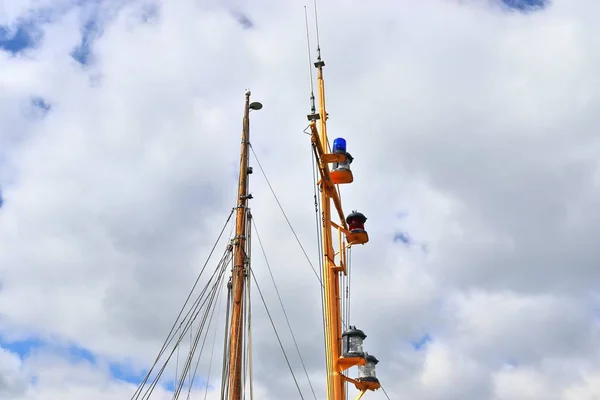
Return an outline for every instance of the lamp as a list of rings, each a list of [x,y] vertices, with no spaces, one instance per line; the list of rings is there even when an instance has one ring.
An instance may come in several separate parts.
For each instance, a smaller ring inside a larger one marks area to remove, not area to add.
[[[363,348],[363,340],[367,337],[362,330],[358,329],[354,326],[350,326],[342,335],[342,355],[345,357],[364,357]]]

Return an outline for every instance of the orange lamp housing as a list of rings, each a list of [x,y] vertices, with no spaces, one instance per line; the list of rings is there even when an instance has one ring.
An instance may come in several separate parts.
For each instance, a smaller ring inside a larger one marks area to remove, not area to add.
[[[345,139],[341,138],[336,138],[333,143],[333,153],[338,154],[344,154],[344,161],[332,164],[334,165],[330,173],[331,179],[334,184],[347,184],[353,182],[353,175],[349,165],[353,162],[353,158],[346,150],[346,143]]]

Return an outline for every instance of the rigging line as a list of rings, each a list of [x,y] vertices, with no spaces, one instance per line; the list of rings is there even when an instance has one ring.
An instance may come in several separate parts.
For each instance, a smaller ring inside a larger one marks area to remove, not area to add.
[[[391,400],[389,396],[382,385],[380,386],[383,392],[388,400]]]
[[[216,343],[216,337],[217,335],[220,317],[220,313],[217,313],[217,320],[215,326],[213,337],[209,367],[205,387],[204,400],[206,400],[207,396],[209,383],[210,381],[210,377],[214,355],[214,351]],[[222,297],[220,294],[218,302],[216,307],[220,310],[223,295]],[[196,376],[198,366],[200,362],[197,362],[196,367],[194,372],[194,376]],[[190,393],[188,392],[187,400],[191,399],[190,398]],[[193,384],[193,379],[192,382]]]
[[[219,298],[222,288],[222,284],[224,276],[224,268],[223,273],[215,284],[213,295],[211,298],[211,303],[207,308],[204,315],[195,338],[193,349],[190,353],[184,368],[184,376],[189,373],[194,354],[203,331],[207,318],[208,320],[208,324],[200,350],[198,354],[197,366],[201,357],[209,332],[216,308],[216,304],[215,299]],[[179,396],[185,380],[182,380],[178,388],[177,395]],[[192,378],[192,385],[195,378],[196,369]],[[188,392],[188,397],[191,390],[191,385]],[[210,313],[210,319],[208,316]]]
[[[185,320],[186,322],[186,332],[190,326],[193,321],[196,318],[203,306],[209,298],[205,298],[205,294],[214,278],[219,272],[219,279],[221,279],[220,277],[223,273],[226,266],[231,258],[231,254],[228,248],[223,256],[220,261],[217,267],[203,289],[186,314],[184,318],[181,323],[182,326]],[[191,314],[195,315],[191,321],[187,319]],[[169,340],[172,341],[174,337]]]
[[[149,378],[154,368],[158,362],[164,351],[169,342],[169,338],[173,332],[176,327],[179,320],[197,285],[201,276],[209,262],[211,258],[213,253],[217,246],[225,229],[231,218],[235,209],[232,209],[218,237],[209,254],[207,259],[204,264],[187,298],[171,328],[165,341],[153,365],[134,393],[131,398],[132,400],[138,395],[142,388]]]
[[[340,293],[341,311],[341,315],[345,318],[346,314],[347,300],[346,292],[347,294],[347,285],[346,276],[342,274],[341,276],[341,280],[340,284],[341,288]],[[344,322],[343,326],[345,330],[346,324]]]
[[[318,167],[316,163],[317,159],[315,144],[311,142],[311,158],[313,170],[313,187],[315,206],[315,216],[317,236],[317,248],[319,260],[319,273],[322,280],[323,273],[323,252],[321,247],[322,239],[322,225],[319,217],[321,214],[321,198],[317,194],[317,177],[319,174]],[[325,301],[324,294],[324,286],[321,284],[320,293],[322,322],[324,327],[326,326]],[[327,339],[326,330],[322,329],[323,337],[323,342],[326,348],[327,346]],[[326,369],[329,362],[326,356]]]
[[[347,248],[347,264],[348,262],[347,269],[348,278],[347,295],[348,298],[347,303],[347,314],[346,319],[350,324],[351,313],[350,315],[351,299],[351,290],[352,256],[352,248],[351,246]]]
[[[149,398],[159,381],[173,354],[175,350],[180,344],[186,332],[184,331],[178,340],[173,349],[169,355],[167,359],[159,371],[157,375],[144,395],[147,398]],[[183,381],[179,383],[178,391],[179,391]],[[200,329],[198,335],[202,333]],[[178,393],[176,393],[176,398],[178,398]],[[199,310],[196,315],[199,314]],[[194,317],[194,321],[195,319],[197,317]],[[186,329],[187,331],[187,326]]]
[[[292,368],[288,357],[286,353],[272,318],[267,305],[257,281],[253,270],[250,270],[251,274],[256,286],[270,321],[285,359],[298,391],[301,398],[304,400],[304,396],[303,396],[299,385]]]
[[[314,143],[311,142],[311,158],[313,171],[313,187],[315,211],[315,217],[317,237],[317,247],[319,267],[319,276],[322,282],[323,274],[323,254],[321,246],[322,240],[322,227],[319,216],[321,215],[321,201],[320,196],[317,195],[317,185],[318,167],[316,164],[316,151]],[[321,311],[323,320],[323,324],[325,324],[325,315],[324,292],[323,283],[320,287],[321,301]],[[327,338],[325,330],[323,330],[323,338],[325,343]]]
[[[286,311],[279,291],[276,283],[274,277],[273,273],[267,258],[266,253],[264,248],[258,231],[256,222],[255,221],[253,226],[262,252],[272,281],[284,315],[288,327],[292,337],[293,341],[301,362],[304,371],[315,400],[317,399],[312,383],[309,376],[302,356],[294,334]]]
[[[187,318],[191,315],[197,315],[202,307],[206,302],[209,298],[205,298],[205,295],[217,273],[221,270],[223,270],[231,257],[231,254],[228,247],[223,255],[216,268],[212,275],[194,302],[190,307],[186,314],[180,323],[180,327],[176,330],[178,331],[185,322],[185,329],[183,335],[188,330],[190,325],[196,317],[191,320]],[[173,335],[168,341],[167,345],[175,339],[175,335]],[[164,351],[159,354],[162,355]]]
[[[194,342],[191,350],[186,360],[183,371],[182,375],[183,375],[175,391],[176,398],[179,398],[182,389],[185,382],[185,377],[190,375],[189,373],[192,362],[197,349],[198,343],[203,333],[203,330],[207,320],[210,313],[211,317],[210,321],[212,321],[212,316],[214,315],[215,307],[212,307],[212,304],[209,304],[204,313],[197,333],[194,338]],[[198,363],[201,358],[204,344],[209,331],[203,336],[205,337],[202,348],[198,354]],[[218,297],[215,290],[212,297],[211,301],[214,305],[214,299]],[[188,390],[188,396],[191,391],[191,385]],[[215,288],[219,288],[222,286],[216,285]],[[210,329],[210,325],[207,329]],[[192,383],[193,385],[193,378]]]
[[[253,388],[252,353],[251,317],[251,283],[250,279],[246,279],[246,292],[247,298],[245,303],[248,311],[247,318],[247,327],[246,336],[247,351],[248,375],[250,400],[253,400]],[[251,213],[248,211],[248,221],[247,234],[248,236],[246,244],[247,248],[246,253],[248,257],[247,267],[247,271],[251,270],[252,268],[251,262],[252,258],[251,254],[252,250],[252,236],[251,232],[253,219]]]
[[[192,350],[193,332],[193,324],[190,328],[189,332],[190,334],[189,341],[190,339],[190,353]],[[189,389],[187,390],[191,391],[191,389],[193,382],[193,381],[188,373],[188,385]],[[188,393],[188,397],[189,399],[189,395]]]
[[[201,302],[203,296],[210,283],[214,277],[214,275],[220,268],[222,275],[227,263],[222,259],[221,263],[205,287],[198,299],[194,304],[193,308],[189,310],[177,331],[183,327],[183,329],[178,339],[170,353],[155,377],[146,390],[142,397],[144,398],[148,398],[155,388],[166,368],[171,358],[180,345],[188,330],[199,314],[202,308],[208,299],[207,297]],[[139,392],[136,398],[138,399],[144,387],[144,383],[139,386]],[[167,344],[171,343],[175,337],[174,335],[168,342]],[[188,318],[189,313],[193,313],[193,317],[189,319]],[[183,321],[187,321],[184,327],[183,325]],[[156,366],[157,362],[156,361],[152,368]]]
[[[189,400],[191,393],[191,389],[195,379],[199,365],[200,361],[200,357],[202,353],[207,336],[213,321],[215,310],[220,307],[222,296],[221,296],[223,285],[222,286],[223,280],[222,277],[218,284],[219,288],[217,295],[218,299],[216,305],[211,312],[211,315],[203,343],[194,369],[193,375],[191,375],[191,382],[188,391],[187,399]],[[215,338],[213,338],[213,345],[211,353],[211,360],[209,366],[209,377],[210,375],[210,369],[212,362],[214,352]],[[217,314],[217,325],[220,315],[221,314]],[[218,329],[215,325],[215,336]],[[208,377],[207,380],[206,391],[208,387]]]
[[[209,298],[205,298],[203,302],[196,305],[193,312],[195,314],[194,317],[189,320],[184,327],[182,332],[166,360],[157,374],[153,381],[147,389],[143,397],[149,396],[151,394],[158,383],[177,347],[179,346],[189,327],[194,321],[202,308],[208,299]],[[205,289],[207,289],[215,274],[216,274],[220,268],[223,275],[227,263],[222,262],[213,274],[213,275],[209,280]],[[172,337],[169,343],[174,339]],[[186,317],[189,315],[189,311]],[[200,299],[202,295],[198,298]]]
[[[179,359],[180,348],[181,347],[177,346],[176,364],[175,373],[175,381],[179,380],[178,379],[178,375]],[[174,392],[173,396],[173,400],[176,400],[177,398],[175,392]]]
[[[204,308],[204,312],[196,335],[194,339],[193,346],[186,361],[184,368],[184,377],[189,373],[190,367],[200,339],[204,332],[204,328],[207,320],[210,314],[209,325],[205,334],[204,335],[204,340],[198,356],[200,357],[202,353],[210,327],[210,323],[214,314],[216,308],[215,305],[215,299],[218,298],[224,277],[227,263],[223,263],[223,266],[216,281],[214,283],[208,298],[208,305]],[[184,380],[182,379],[177,390],[179,394],[183,386]],[[200,314],[200,310],[198,310],[194,319]]]
[[[241,360],[241,370],[242,368],[241,377],[241,384],[242,392],[241,394],[242,400],[245,400],[246,396],[246,384],[247,362],[247,337],[242,333],[247,332],[247,303],[248,302],[244,301],[242,305],[242,321],[240,325],[241,332],[240,337],[242,343]],[[245,300],[247,295],[244,290],[243,296]],[[246,289],[246,285],[244,285],[244,289]]]
[[[266,181],[272,193],[290,228],[298,243],[308,262],[319,282],[323,285],[322,279],[320,278],[313,265],[306,251],[301,243],[299,238],[296,233],[283,208],[273,188],[270,183],[262,166],[251,144],[249,146]]]
[[[248,337],[248,352],[249,374],[249,382],[250,396],[250,400],[253,400],[253,384],[252,351],[252,340],[251,317],[251,301],[250,290],[251,286],[250,283],[250,279],[247,282],[247,290],[248,296],[247,300],[248,304],[248,307],[250,311],[248,315],[248,329],[247,333]]]
[[[228,371],[229,357],[226,356],[229,354],[229,338],[230,319],[229,319],[231,308],[232,294],[232,290],[231,279],[227,285],[228,290],[226,310],[226,314],[224,332],[224,341],[223,352],[222,371],[221,394],[221,400],[225,400],[226,389],[228,389],[229,378]]]
[[[247,336],[243,334],[247,329],[248,305],[246,300],[247,298],[247,272],[251,257],[249,250],[252,248],[249,246],[250,234],[250,224],[252,217],[249,207],[246,211],[246,221],[245,225],[246,241],[243,249],[244,257],[244,262],[243,266],[244,272],[244,286],[242,290],[243,294],[242,311],[241,310],[242,318],[240,326],[241,333],[240,334],[240,339],[242,343],[241,356],[241,384],[242,392],[241,394],[242,400],[246,400],[247,374],[248,361],[247,358]]]

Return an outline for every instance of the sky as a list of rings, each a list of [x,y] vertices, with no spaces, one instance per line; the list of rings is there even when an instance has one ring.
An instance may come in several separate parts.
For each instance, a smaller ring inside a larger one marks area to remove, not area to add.
[[[598,247],[600,190],[598,125],[600,48],[597,44],[599,3],[594,0],[428,0],[319,2],[319,39],[323,55],[330,137],[345,137],[353,160],[354,183],[341,188],[345,210],[365,213],[371,242],[352,250],[352,324],[366,332],[365,349],[378,358],[377,373],[391,400],[591,400],[600,397],[600,276]],[[310,108],[306,40],[303,1],[184,0],[173,2],[146,0],[3,0],[0,13],[0,398],[23,400],[129,399],[159,350],[234,203],[245,88],[265,107],[251,114],[251,143],[279,200],[314,266],[317,258],[309,137],[303,133]],[[253,215],[318,398],[325,398],[319,285],[254,159],[251,187]],[[259,297],[253,292],[255,396],[268,400],[299,397]],[[253,267],[306,399],[312,398],[261,252],[254,250]],[[172,399],[172,369],[153,398]],[[219,398],[218,381],[209,381],[209,399]],[[205,383],[209,363],[201,362],[198,380]],[[380,390],[363,398],[386,399]],[[203,397],[203,383],[192,389]],[[311,22],[313,53],[316,44]]]

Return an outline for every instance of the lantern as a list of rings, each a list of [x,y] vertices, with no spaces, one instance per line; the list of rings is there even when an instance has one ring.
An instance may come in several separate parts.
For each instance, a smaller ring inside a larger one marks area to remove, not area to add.
[[[344,159],[342,162],[334,163],[330,174],[333,184],[342,184],[351,183],[353,180],[353,175],[350,168],[350,165],[353,160],[353,158],[350,154],[346,152],[346,140],[343,138],[336,138],[333,142],[332,151],[336,154],[344,154]]]
[[[352,213],[347,216],[346,221],[348,223],[349,229],[351,233],[366,232],[364,226],[365,221],[366,222],[367,218],[361,213],[356,211],[352,211]]]
[[[368,242],[368,234],[364,228],[364,224],[367,219],[361,212],[354,211],[349,215],[347,216],[346,221],[348,225],[349,233],[347,236],[348,243],[353,244],[364,244]]]
[[[345,357],[363,357],[363,341],[366,337],[365,333],[354,326],[349,326],[349,329],[345,331],[342,335],[342,355]]]
[[[371,355],[367,354],[365,358],[366,362],[365,365],[358,365],[358,376],[357,380],[364,382],[379,382],[376,376],[376,365],[379,361],[377,358]]]

